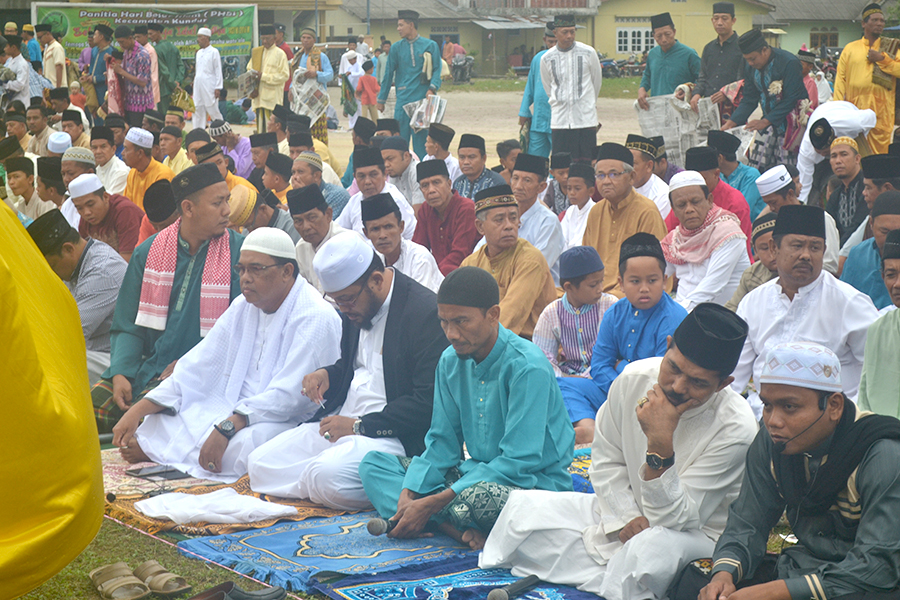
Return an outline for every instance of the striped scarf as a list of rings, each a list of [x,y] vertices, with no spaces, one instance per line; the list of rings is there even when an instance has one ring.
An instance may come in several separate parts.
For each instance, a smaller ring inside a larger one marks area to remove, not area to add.
[[[712,253],[729,240],[736,238],[747,239],[740,227],[740,222],[734,214],[718,206],[714,205],[707,215],[702,225],[694,230],[687,230],[680,224],[660,242],[666,261],[672,265],[699,264],[709,259]]]

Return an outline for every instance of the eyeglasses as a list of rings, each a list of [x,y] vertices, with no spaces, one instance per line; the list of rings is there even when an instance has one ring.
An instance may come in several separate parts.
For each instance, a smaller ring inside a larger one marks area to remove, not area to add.
[[[232,271],[239,277],[243,276],[245,272],[254,278],[264,273],[268,269],[280,266],[279,264],[263,265],[254,263],[254,264],[247,265],[235,264]]]
[[[329,295],[334,302],[340,307],[353,308],[363,292],[368,288],[364,285],[356,295],[351,299],[340,299]]]
[[[605,173],[599,172],[595,174],[595,179],[599,181],[603,181],[608,177],[612,182],[616,181],[620,177],[626,173],[624,172],[618,172],[614,171],[609,173]]]

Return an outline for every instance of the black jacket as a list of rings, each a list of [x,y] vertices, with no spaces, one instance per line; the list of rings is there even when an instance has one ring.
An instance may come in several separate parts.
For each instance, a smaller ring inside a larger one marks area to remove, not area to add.
[[[436,294],[410,278],[394,270],[393,292],[385,326],[382,355],[387,404],[382,411],[362,415],[362,433],[369,437],[396,437],[402,442],[408,456],[419,455],[424,449],[424,437],[431,425],[436,365],[442,353],[448,345],[437,315]],[[335,364],[325,368],[329,377],[329,388],[324,395],[325,403],[310,420],[317,421],[338,410],[345,400],[354,374],[354,365],[359,342],[360,329],[342,315],[341,358]]]

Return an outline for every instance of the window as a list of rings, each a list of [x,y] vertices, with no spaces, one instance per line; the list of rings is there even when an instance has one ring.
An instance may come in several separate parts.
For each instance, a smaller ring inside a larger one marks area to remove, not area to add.
[[[652,30],[648,27],[617,27],[617,54],[641,53],[646,50],[648,51],[655,46],[655,41],[652,36]]]
[[[818,48],[822,46],[837,47],[838,45],[838,33],[834,27],[829,31],[823,27],[820,32],[817,28],[812,28],[810,32],[810,48]]]

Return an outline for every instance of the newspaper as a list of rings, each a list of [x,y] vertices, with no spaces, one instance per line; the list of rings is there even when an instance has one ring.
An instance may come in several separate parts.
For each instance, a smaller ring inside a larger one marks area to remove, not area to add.
[[[322,88],[315,78],[304,78],[305,69],[298,69],[294,74],[291,89],[292,97],[291,110],[295,113],[309,117],[314,125],[325,112],[330,100],[328,94]]]
[[[258,80],[256,79],[257,71],[251,69],[237,77],[236,81],[237,85],[237,97],[241,98],[245,98],[249,97],[251,93],[257,90],[258,84]]]
[[[437,95],[432,95],[418,101],[404,105],[403,108],[410,118],[410,127],[417,133],[428,128],[432,123],[441,123],[446,109],[447,100]]]
[[[642,132],[645,137],[663,136],[665,142],[668,160],[679,166],[684,166],[686,149],[706,144],[708,130],[719,129],[720,119],[718,105],[711,102],[709,98],[701,98],[697,114],[692,110],[689,102],[676,99],[673,94],[647,98],[651,109],[643,111],[635,100],[634,105]]]

